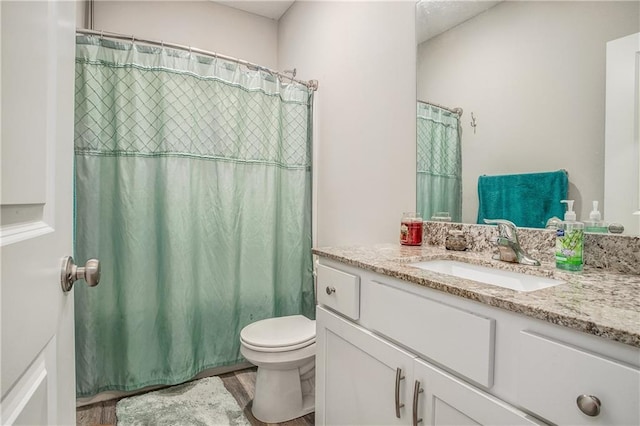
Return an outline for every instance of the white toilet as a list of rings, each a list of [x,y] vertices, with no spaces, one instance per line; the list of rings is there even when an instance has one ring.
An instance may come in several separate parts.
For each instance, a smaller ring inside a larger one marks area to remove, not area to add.
[[[250,362],[258,367],[252,411],[255,418],[266,423],[279,423],[303,416],[314,411],[315,390],[315,340],[316,336],[315,321],[300,315],[293,315],[257,321],[243,328],[241,332],[241,353]]]

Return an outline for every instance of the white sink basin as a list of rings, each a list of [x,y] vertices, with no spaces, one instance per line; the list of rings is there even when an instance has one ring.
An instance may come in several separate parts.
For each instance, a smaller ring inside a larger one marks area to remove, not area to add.
[[[451,260],[432,260],[421,262],[408,264],[412,266],[422,269],[480,282],[487,284],[524,292],[529,292],[558,285],[565,281],[497,269]]]

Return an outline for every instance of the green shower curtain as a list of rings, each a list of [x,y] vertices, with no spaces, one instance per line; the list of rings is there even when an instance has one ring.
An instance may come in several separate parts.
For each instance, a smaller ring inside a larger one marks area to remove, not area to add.
[[[181,383],[207,368],[241,363],[239,332],[246,324],[269,317],[299,314],[314,316],[311,243],[311,125],[312,91],[301,85],[284,83],[263,70],[249,70],[234,63],[175,50],[85,36],[77,36],[75,115],[76,208],[75,257],[78,264],[94,257],[101,260],[102,279],[98,287],[75,286],[77,395],[83,397],[110,390],[132,390],[151,385]]]
[[[461,147],[461,130],[459,122],[460,115],[438,107],[418,101],[417,106],[417,210],[424,219],[429,219],[437,212],[448,212],[453,221],[460,222],[462,218]]]

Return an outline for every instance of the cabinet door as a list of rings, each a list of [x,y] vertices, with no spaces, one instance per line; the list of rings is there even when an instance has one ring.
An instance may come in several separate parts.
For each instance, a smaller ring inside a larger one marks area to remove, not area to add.
[[[412,398],[414,397],[416,390],[420,389],[415,400],[415,407],[418,421],[425,425],[442,426],[446,425],[457,426],[480,425],[503,425],[507,426],[524,425],[537,425],[545,424],[502,401],[421,360],[415,359],[414,372],[415,380],[412,387]],[[410,409],[414,409],[414,403]]]
[[[410,386],[413,381],[413,356],[376,336],[370,332],[318,306],[316,320],[317,337],[316,374],[316,424],[323,425],[407,425],[411,422]]]

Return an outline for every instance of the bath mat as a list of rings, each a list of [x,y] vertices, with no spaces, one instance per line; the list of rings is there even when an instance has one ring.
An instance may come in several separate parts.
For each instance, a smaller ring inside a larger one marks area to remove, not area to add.
[[[186,425],[216,426],[221,425],[250,425],[243,412],[234,398],[225,388],[221,379],[217,377],[208,377],[199,380],[135,396],[122,399],[116,405],[117,426]]]

